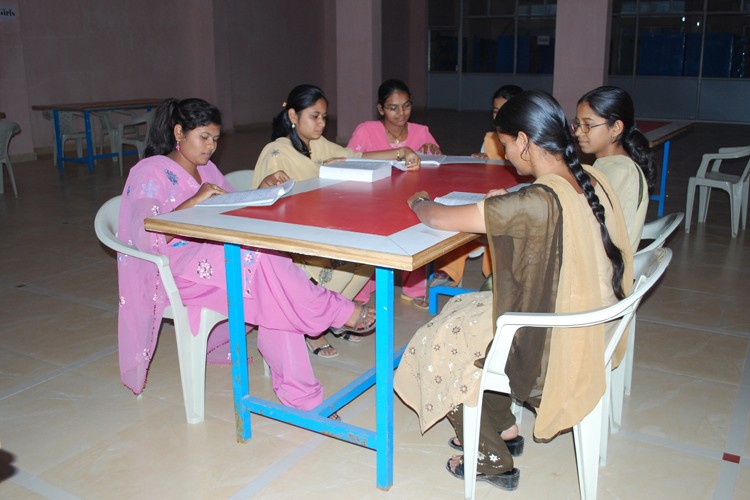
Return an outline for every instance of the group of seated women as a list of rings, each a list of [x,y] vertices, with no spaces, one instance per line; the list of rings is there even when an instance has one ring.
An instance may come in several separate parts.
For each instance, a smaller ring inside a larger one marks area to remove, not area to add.
[[[476,402],[482,358],[493,338],[495,319],[505,312],[577,312],[602,307],[626,296],[632,285],[632,258],[644,221],[654,170],[647,142],[636,126],[631,96],[617,87],[600,87],[585,94],[578,103],[575,120],[569,124],[559,104],[547,93],[505,86],[493,96],[493,130],[486,135],[481,156],[506,160],[521,175],[535,178],[531,185],[512,193],[488,185],[486,198],[476,205],[446,206],[433,202],[424,190],[403,201],[425,225],[438,229],[486,234],[486,273],[495,276],[492,291],[454,297],[439,315],[416,332],[395,375],[395,390],[417,412],[423,432],[446,416],[457,432],[448,445],[461,450],[462,404]],[[307,411],[323,402],[323,388],[313,373],[308,350],[317,356],[334,357],[337,352],[323,335],[326,331],[353,343],[375,328],[375,312],[369,299],[373,269],[369,266],[250,248],[242,248],[242,283],[246,323],[258,326],[258,349],[270,367],[274,392],[283,404]],[[191,207],[214,195],[234,190],[211,160],[221,134],[221,114],[216,107],[200,99],[168,99],[157,108],[144,158],[131,169],[124,188],[119,218],[119,238],[143,250],[166,255],[196,332],[200,306],[228,312],[223,249],[220,244],[144,231],[144,218]],[[404,82],[389,80],[379,88],[377,107],[381,120],[364,122],[356,128],[346,148],[324,138],[328,102],[321,89],[308,84],[293,88],[273,122],[272,142],[264,147],[255,166],[252,188],[275,185],[292,178],[299,181],[317,177],[321,164],[333,158],[358,157],[404,161],[408,171],[420,168],[420,153],[437,154],[442,151],[427,127],[409,122],[412,98]],[[535,436],[547,440],[574,424],[591,409],[602,394],[603,368],[592,328],[581,334],[574,355],[579,370],[563,369],[573,361],[559,331],[523,331],[517,334],[507,367],[514,397],[537,408]],[[146,263],[121,255],[118,259],[120,295],[119,331],[122,381],[136,393],[142,392],[166,301],[158,274]],[[505,489],[515,489],[520,476],[512,461],[524,448],[510,409],[510,395],[486,393],[483,407],[478,478]],[[229,363],[228,327],[220,324],[209,337],[208,362]],[[439,268],[458,283],[469,247],[447,257]],[[414,297],[424,293],[424,272],[403,278],[403,288]],[[463,478],[462,456],[455,455],[446,463],[449,473]],[[592,167],[581,165],[579,150],[596,158]],[[595,382],[581,389],[585,370]]]

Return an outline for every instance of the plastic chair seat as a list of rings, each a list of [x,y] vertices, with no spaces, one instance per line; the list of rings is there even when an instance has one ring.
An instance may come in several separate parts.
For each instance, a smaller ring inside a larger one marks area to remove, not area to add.
[[[226,320],[228,316],[208,308],[201,308],[199,332],[194,336],[190,327],[187,308],[183,303],[170,268],[168,256],[144,252],[119,240],[117,236],[119,210],[122,196],[116,196],[105,203],[99,210],[95,218],[95,230],[98,238],[106,246],[120,253],[151,262],[158,268],[160,277],[170,304],[164,309],[163,318],[172,320],[174,324],[186,416],[188,423],[198,423],[204,421],[206,353],[208,337],[213,328],[219,323]],[[264,362],[265,374],[269,375],[269,368]]]
[[[496,334],[486,358],[476,407],[463,404],[464,420],[463,435],[465,498],[474,498],[475,494],[480,422],[482,407],[482,395],[486,390],[510,394],[510,381],[505,372],[506,363],[516,331],[524,327],[558,327],[573,328],[613,322],[606,338],[603,360],[606,378],[605,392],[598,403],[573,429],[578,476],[581,498],[592,499],[596,497],[599,465],[606,462],[607,441],[612,378],[611,363],[615,350],[645,293],[652,288],[665,271],[671,259],[671,250],[660,248],[640,255],[636,258],[638,268],[644,272],[637,278],[633,292],[626,298],[610,306],[584,313],[564,314],[507,313],[498,317]]]

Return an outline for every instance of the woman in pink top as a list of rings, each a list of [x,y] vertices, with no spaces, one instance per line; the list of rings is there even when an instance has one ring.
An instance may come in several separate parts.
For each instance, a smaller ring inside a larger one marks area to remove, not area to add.
[[[382,120],[366,121],[357,126],[346,147],[361,153],[406,147],[423,154],[441,154],[440,148],[427,126],[409,122],[412,106],[410,90],[402,80],[390,79],[381,84],[378,90],[377,110]],[[413,301],[418,307],[427,308],[427,303],[425,295],[426,289],[424,267],[412,272],[405,272],[402,277],[402,297]],[[371,290],[374,286],[372,280],[365,290]]]
[[[118,238],[144,251],[168,256],[171,268],[182,299],[188,309],[192,331],[198,332],[200,308],[205,306],[227,315],[227,296],[223,246],[216,243],[145,231],[144,218],[192,207],[212,196],[233,190],[210,158],[216,149],[221,130],[221,115],[216,107],[200,99],[168,99],[157,108],[144,158],[131,169],[123,191],[119,219]],[[258,348],[271,369],[273,388],[282,404],[307,411],[323,403],[323,389],[312,370],[304,339],[306,333],[324,331],[330,327],[346,327],[358,333],[369,330],[374,323],[374,311],[367,304],[355,303],[338,294],[312,284],[304,272],[284,254],[244,247],[241,251],[244,312],[246,322],[258,326]],[[136,394],[142,392],[167,300],[158,274],[153,264],[121,254],[118,258],[119,304],[118,335],[122,382]],[[228,331],[224,322],[211,333],[208,342],[209,360],[228,362]],[[289,178],[282,170],[264,178],[261,188],[277,184]]]
[[[364,122],[357,126],[347,146],[355,152],[366,152],[397,148],[407,146],[417,152],[428,154],[440,154],[440,148],[426,126],[409,122],[412,109],[411,93],[405,83],[401,80],[391,79],[382,83],[378,90],[377,110],[382,119]]]

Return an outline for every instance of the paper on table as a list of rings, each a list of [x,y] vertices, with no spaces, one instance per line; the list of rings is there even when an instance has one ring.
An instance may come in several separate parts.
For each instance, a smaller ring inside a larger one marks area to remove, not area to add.
[[[436,197],[434,201],[441,204],[455,206],[479,203],[478,202],[485,198],[486,194],[482,193],[475,193],[454,191],[441,197]],[[506,189],[509,194],[529,185],[529,183],[521,183]]]
[[[484,158],[469,156],[433,155],[428,155],[420,154],[421,161],[421,165],[426,166],[437,166],[445,164],[491,164],[504,165],[508,163],[501,160],[490,160]]]
[[[267,206],[272,205],[283,195],[291,191],[295,183],[294,179],[290,179],[282,184],[277,186],[252,190],[229,193],[213,196],[195,206],[214,207],[231,207],[254,206]]]

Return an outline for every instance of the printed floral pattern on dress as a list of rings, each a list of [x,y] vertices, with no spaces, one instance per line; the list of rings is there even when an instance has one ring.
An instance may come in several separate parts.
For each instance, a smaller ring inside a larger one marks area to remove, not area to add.
[[[243,287],[244,295],[249,298],[253,297],[251,285],[257,268],[256,264],[258,263],[261,254],[255,250],[249,250],[241,249],[241,259],[243,282]]]
[[[204,260],[199,261],[197,267],[197,274],[199,278],[204,279],[208,279],[212,277],[213,273],[213,267],[207,259],[202,259]]]
[[[141,189],[142,193],[145,198],[150,198],[157,199],[159,194],[159,186],[152,180],[150,179],[141,185]]]
[[[174,239],[177,240],[170,244],[173,248],[177,248],[182,247],[188,245],[188,242],[183,240],[178,240]]]
[[[276,158],[280,155],[280,151],[276,148],[274,148],[270,150],[270,155],[275,158]]]
[[[170,170],[169,169],[165,169],[165,173],[168,179],[173,185],[177,184],[179,180],[176,174]]]

